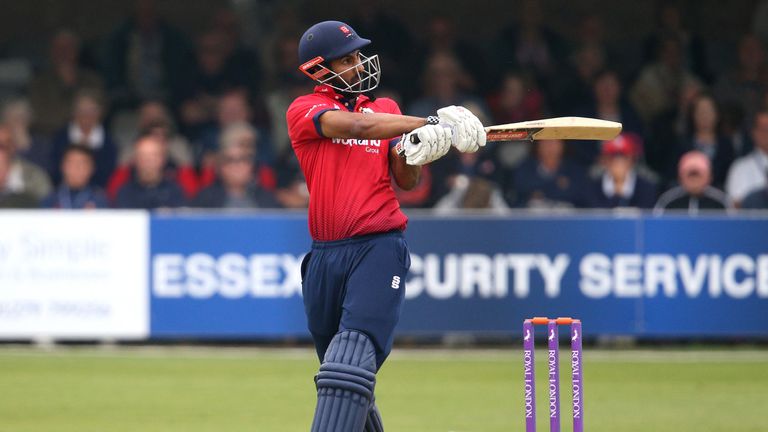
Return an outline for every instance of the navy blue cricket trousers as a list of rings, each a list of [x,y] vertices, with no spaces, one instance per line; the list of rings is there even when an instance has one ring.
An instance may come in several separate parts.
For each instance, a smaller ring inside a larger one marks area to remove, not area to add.
[[[309,327],[321,363],[333,335],[344,330],[357,330],[366,334],[372,341],[376,351],[378,370],[391,351],[395,327],[399,319],[405,290],[405,279],[410,263],[409,252],[402,233],[397,231],[326,242],[313,242],[311,252],[305,257],[301,267],[303,299]]]

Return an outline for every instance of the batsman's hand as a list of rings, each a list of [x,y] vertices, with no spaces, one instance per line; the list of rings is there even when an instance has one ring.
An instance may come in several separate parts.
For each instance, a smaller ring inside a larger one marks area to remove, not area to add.
[[[439,125],[427,125],[416,129],[402,136],[401,140],[404,142],[405,148],[404,154],[406,158],[406,163],[413,166],[426,164],[438,159],[446,154],[450,149],[452,141],[451,130]]]
[[[464,107],[452,105],[439,109],[437,113],[441,123],[449,127],[453,130],[453,144],[461,153],[473,153],[477,151],[486,144],[486,136],[484,128],[479,119],[470,111]]]

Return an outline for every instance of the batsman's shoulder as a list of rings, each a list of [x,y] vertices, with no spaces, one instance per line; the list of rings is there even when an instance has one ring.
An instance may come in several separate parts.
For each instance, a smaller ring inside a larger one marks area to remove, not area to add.
[[[376,102],[378,102],[379,106],[383,107],[387,113],[394,114],[402,114],[401,110],[397,102],[393,99],[386,97],[381,97],[376,99]]]

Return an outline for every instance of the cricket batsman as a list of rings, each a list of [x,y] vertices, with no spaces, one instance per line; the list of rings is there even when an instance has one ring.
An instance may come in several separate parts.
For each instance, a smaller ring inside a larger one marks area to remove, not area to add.
[[[402,115],[398,106],[392,99],[375,97],[371,92],[380,82],[380,69],[378,55],[365,56],[361,51],[371,41],[360,37],[348,24],[337,21],[326,21],[310,26],[299,42],[299,69],[318,84],[313,93],[298,97],[289,107],[286,115],[290,139],[309,188],[309,228],[313,243],[301,266],[303,295],[308,324],[321,364],[316,376],[317,402],[311,432],[346,432],[383,431],[382,421],[374,401],[376,374],[390,352],[404,297],[406,275],[410,265],[409,252],[403,235],[407,222],[391,186],[391,177],[402,189],[412,189],[418,181],[421,167],[445,155],[453,144],[460,152],[475,152],[485,144],[485,132],[479,119],[463,107],[453,106],[442,108],[433,116],[422,118]],[[400,140],[406,145],[401,156],[394,147]]]

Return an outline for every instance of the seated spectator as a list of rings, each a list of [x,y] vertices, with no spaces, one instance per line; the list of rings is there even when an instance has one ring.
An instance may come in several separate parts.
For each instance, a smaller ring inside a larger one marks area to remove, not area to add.
[[[699,214],[699,210],[724,210],[733,208],[733,204],[724,192],[711,186],[712,176],[711,162],[704,153],[697,151],[690,151],[681,158],[679,165],[679,185],[662,194],[654,209],[654,214],[662,214],[669,210],[685,210],[691,215]]]
[[[201,191],[190,205],[194,207],[238,209],[261,208],[274,208],[281,207],[273,194],[260,186],[256,178],[255,165],[255,149],[250,138],[254,133],[247,125],[231,125],[225,131],[217,157],[217,179],[215,183]]]
[[[594,194],[592,206],[600,208],[633,207],[647,209],[651,209],[656,201],[656,185],[644,177],[636,170],[635,165],[638,152],[633,140],[623,135],[619,135],[618,137],[603,144],[602,153],[602,163],[604,171],[600,178],[593,185]]]
[[[70,123],[60,130],[53,139],[52,148],[52,177],[55,183],[61,182],[60,168],[63,153],[71,144],[82,145],[92,150],[96,164],[94,176],[92,182],[101,187],[105,186],[116,165],[116,157],[117,148],[108,131],[102,123],[103,115],[103,107],[96,94],[88,91],[83,91],[76,96]]]
[[[194,166],[194,158],[190,144],[185,137],[177,132],[174,125],[172,117],[165,104],[158,100],[147,100],[142,103],[138,110],[138,117],[135,124],[132,128],[134,132],[127,141],[127,143],[120,143],[119,160],[121,166],[132,160],[133,143],[138,138],[136,133],[141,134],[153,129],[161,129],[166,136],[169,155],[169,159],[175,166]]]
[[[8,187],[9,179],[11,175],[12,157],[10,151],[3,147],[0,147],[0,208],[36,208],[38,201],[34,196],[26,192],[17,192]]]
[[[183,98],[179,86],[193,69],[191,44],[183,34],[165,21],[158,13],[155,0],[135,0],[133,14],[108,37],[105,45],[104,73],[110,101],[113,109],[134,109],[143,100],[153,98],[161,99],[174,105]]]
[[[216,165],[215,159],[218,152],[219,140],[222,132],[227,126],[238,123],[248,123],[254,125],[253,119],[254,113],[246,92],[236,89],[226,92],[216,103],[215,123],[206,128],[201,135],[200,139],[194,142],[196,161],[201,170],[204,177],[204,184],[208,184],[213,180],[213,176],[206,177],[205,169],[210,168],[213,173]],[[274,157],[273,150],[269,138],[269,134],[257,128],[257,136],[256,147],[261,161],[271,162]]]
[[[462,80],[466,74],[455,56],[445,52],[438,52],[429,57],[426,61],[426,66],[422,77],[426,94],[415,100],[408,108],[407,113],[416,116],[425,116],[434,115],[438,109],[449,105],[460,105],[472,110],[481,120],[488,119],[487,110],[482,100],[465,91],[462,87]]]
[[[41,207],[64,209],[82,209],[105,208],[109,207],[106,197],[102,190],[89,184],[94,172],[94,159],[92,151],[86,147],[74,145],[66,149],[63,156],[61,169],[62,175],[62,182],[57,189],[41,202]]]
[[[77,94],[84,89],[90,89],[100,95],[103,91],[103,81],[95,71],[79,66],[80,42],[77,35],[67,30],[59,30],[52,38],[49,50],[49,66],[36,75],[30,84],[28,92],[33,110],[36,114],[34,125],[35,129],[50,139],[57,130],[69,120],[70,112]]]
[[[686,66],[681,49],[681,42],[675,37],[669,36],[660,41],[658,48],[658,57],[657,61],[644,67],[641,71],[639,77],[630,91],[630,96],[634,106],[646,124],[650,124],[657,115],[674,108],[684,88],[690,85],[701,86],[701,81]]]
[[[741,209],[768,209],[768,187],[765,187],[755,190],[747,195],[744,199],[741,204]]]
[[[678,157],[692,150],[696,150],[705,154],[710,160],[712,168],[712,183],[717,187],[721,187],[724,183],[729,168],[734,159],[734,149],[730,138],[721,133],[720,127],[718,106],[713,98],[706,94],[700,94],[694,98],[689,114],[689,133],[678,145]]]
[[[246,89],[246,94],[252,95],[256,85],[253,81],[255,71],[250,69],[247,64],[236,64],[231,57],[232,53],[229,49],[226,36],[223,32],[215,31],[208,31],[199,37],[195,54],[196,62],[195,66],[187,77],[187,82],[182,83],[183,88],[182,93],[187,96],[183,102],[186,111],[192,108],[207,113],[214,113],[217,99],[227,91],[238,88]]]
[[[30,127],[33,117],[33,113],[30,104],[26,99],[20,98],[8,102],[3,106],[2,115],[2,124],[10,129],[13,135],[17,154],[27,160],[39,166],[45,170],[50,172],[50,142],[44,137],[31,131]]]
[[[481,177],[469,176],[461,174],[453,178],[453,186],[449,192],[438,201],[434,208],[437,214],[448,214],[461,209],[469,209],[473,210],[484,209],[492,213],[503,214],[509,210],[509,207],[505,201],[501,192],[495,184],[488,180]]]
[[[488,105],[491,113],[493,124],[503,124],[534,120],[544,118],[544,96],[530,77],[526,75],[510,71],[505,74],[498,90],[487,98]],[[518,142],[507,141],[503,142],[490,143],[485,151],[487,158],[493,165],[495,170],[502,170],[508,173],[526,157],[529,147]]]
[[[643,136],[643,128],[640,118],[630,104],[623,99],[622,86],[618,73],[609,69],[604,69],[595,75],[591,91],[593,96],[593,101],[582,106],[578,115],[586,117],[603,119],[622,123],[622,131],[634,133],[639,136]],[[570,143],[569,148],[572,159],[588,167],[595,163],[601,151],[601,143],[597,141],[579,141]],[[641,153],[638,148],[638,155]]]
[[[755,149],[747,155],[736,160],[730,168],[725,185],[725,192],[739,205],[749,193],[755,190],[765,188],[767,184],[768,168],[768,111],[760,111],[755,115],[751,134]]]
[[[10,171],[6,180],[5,188],[11,192],[20,194],[31,195],[37,203],[42,199],[50,194],[52,187],[48,174],[40,167],[26,160],[17,154],[14,136],[9,128],[4,126],[0,126],[0,149],[6,152],[10,158],[11,162]]]
[[[738,46],[738,60],[732,69],[723,74],[718,80],[714,88],[714,93],[725,114],[735,118],[740,118],[744,123],[735,124],[737,129],[743,129],[746,133],[750,128],[750,121],[760,108],[763,96],[768,88],[768,69],[765,52],[761,42],[754,34],[747,34],[741,37]]]
[[[129,181],[120,188],[117,194],[115,206],[119,208],[152,209],[182,207],[185,202],[184,193],[175,180],[166,178],[165,169],[168,157],[166,148],[160,139],[150,134],[137,140],[134,153],[134,174]]]
[[[535,142],[534,156],[526,158],[516,170],[513,185],[504,185],[506,190],[513,186],[517,194],[515,201],[515,206],[533,208],[558,208],[585,207],[589,205],[590,201],[588,194],[588,183],[584,169],[580,166],[564,158],[564,144],[562,140],[543,140]]]
[[[187,198],[191,198],[196,194],[200,187],[198,176],[194,167],[189,162],[183,163],[187,160],[183,154],[183,143],[176,141],[169,123],[162,120],[156,123],[148,123],[139,137],[152,136],[163,146],[163,152],[166,156],[164,171],[164,177],[175,180],[182,189]],[[127,162],[120,165],[113,173],[108,182],[107,191],[109,197],[114,200],[118,191],[134,174],[135,147],[126,152],[132,156]]]

